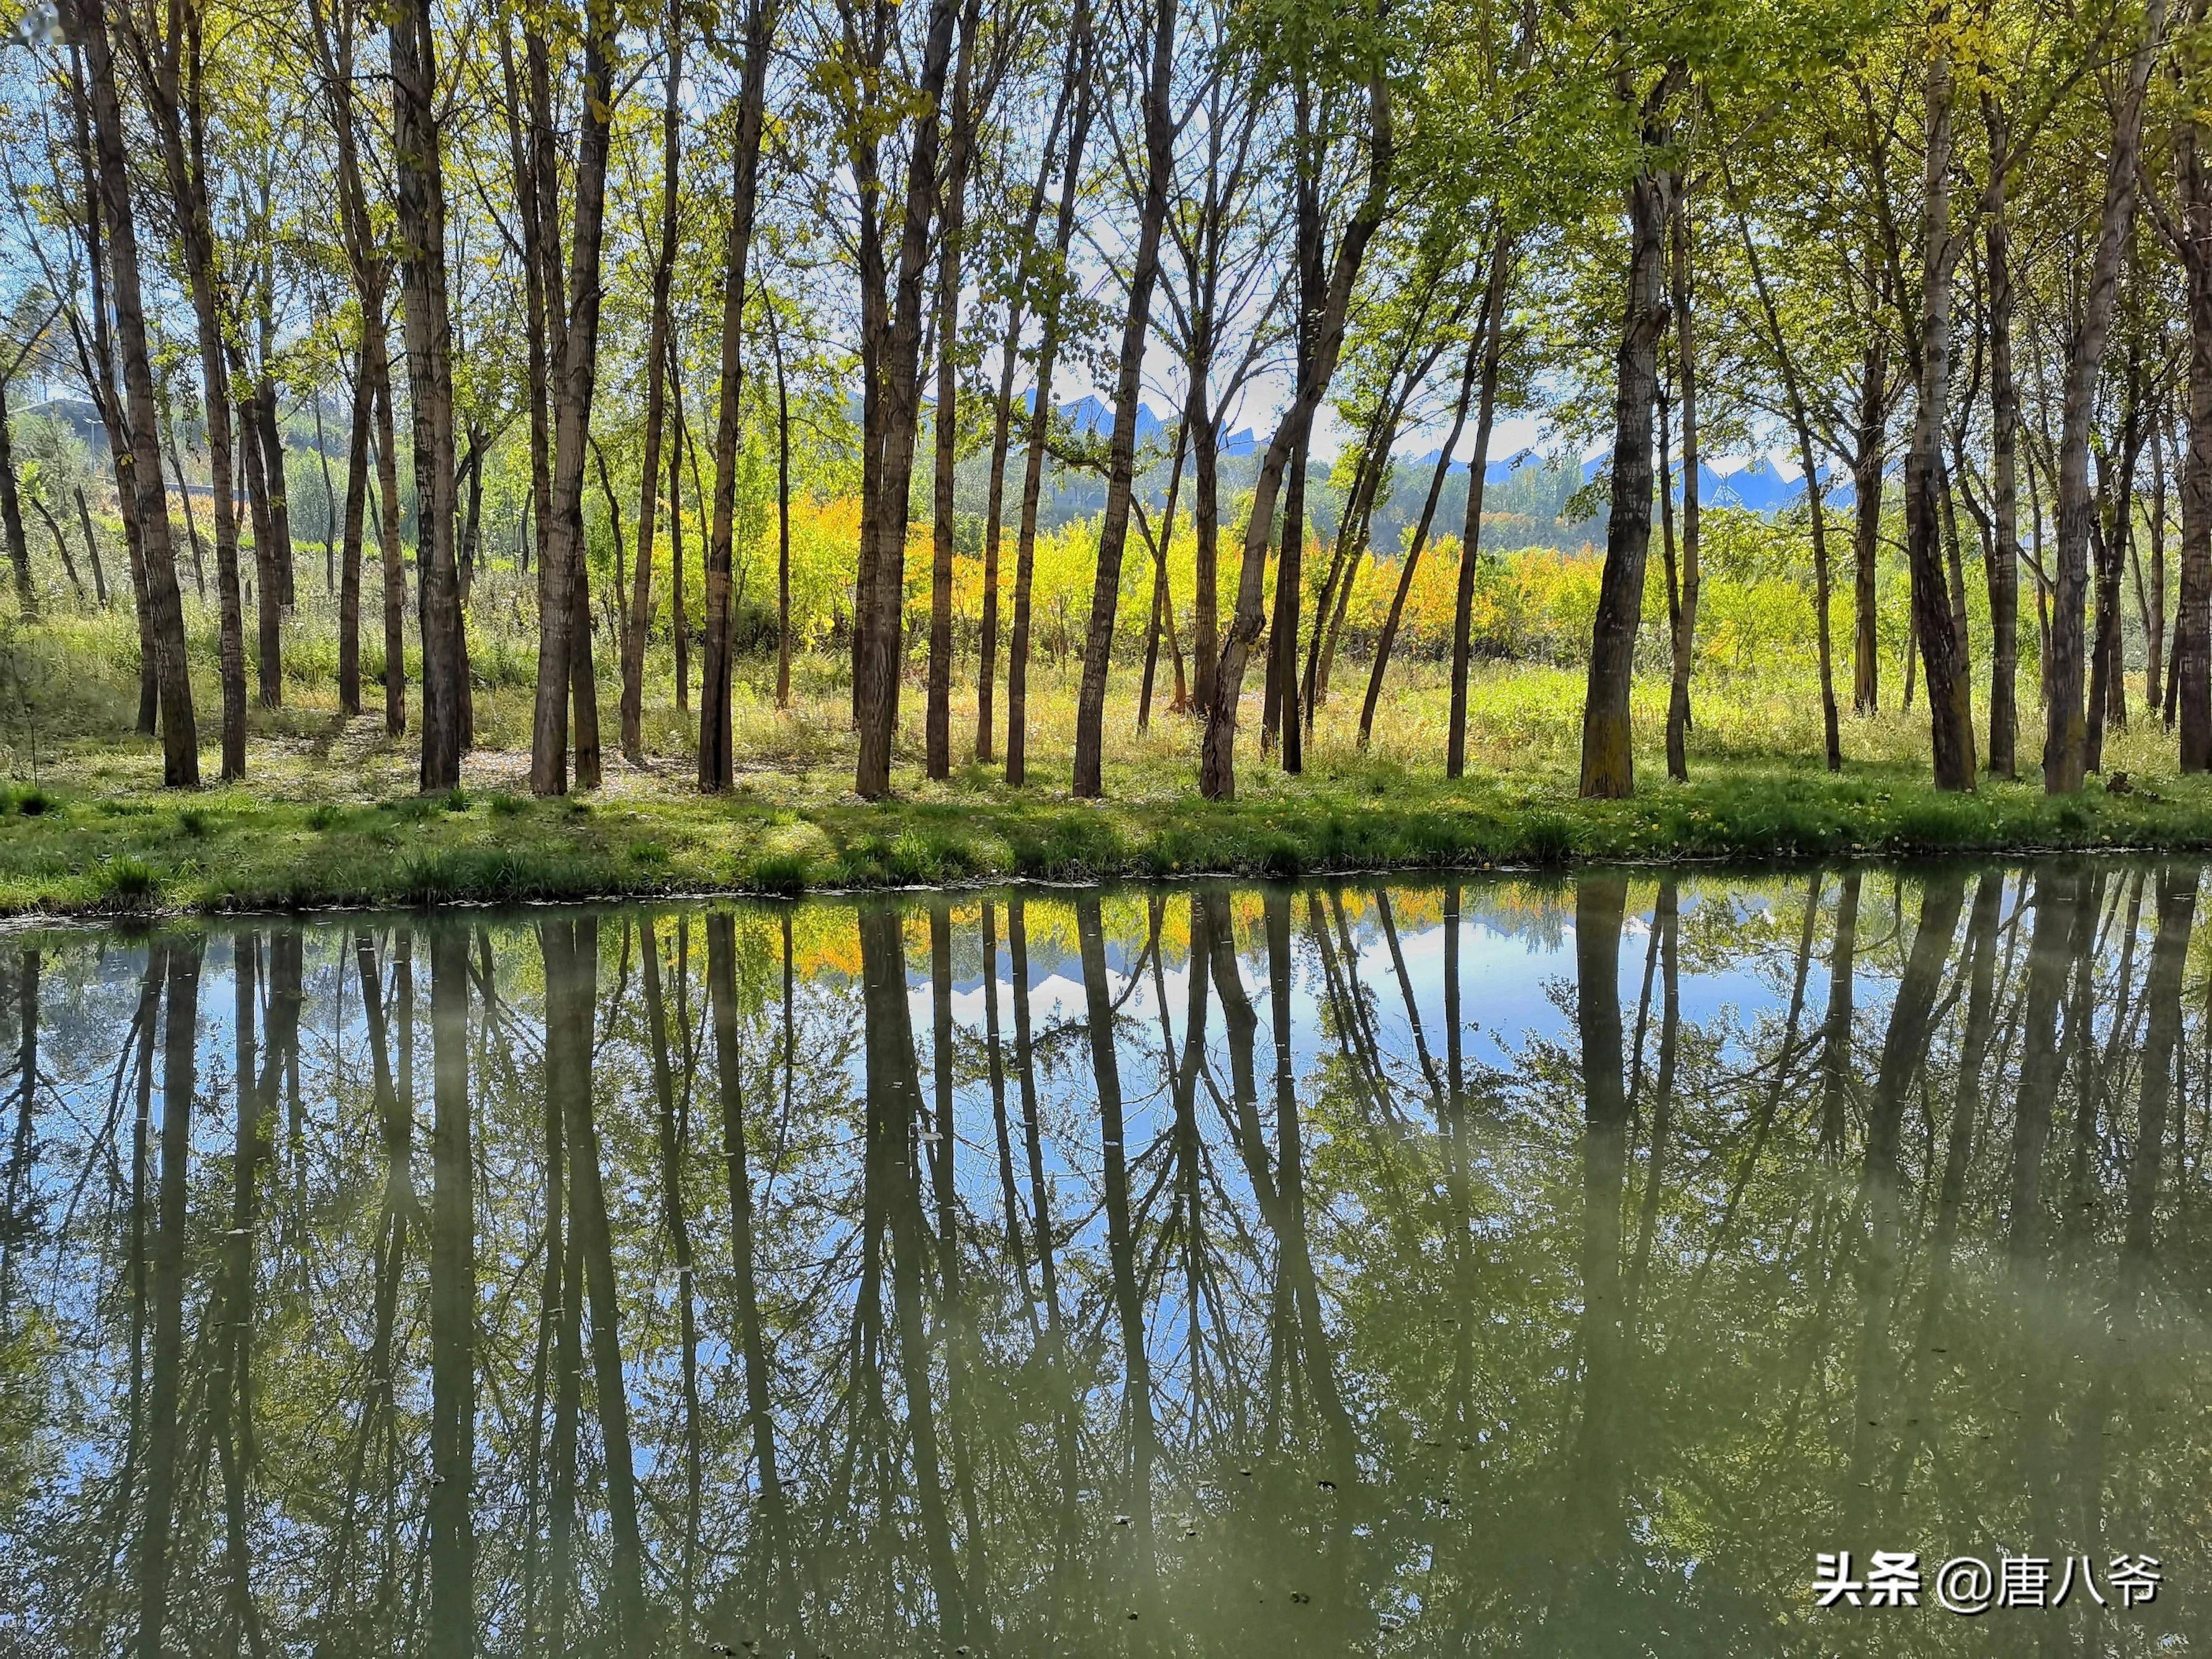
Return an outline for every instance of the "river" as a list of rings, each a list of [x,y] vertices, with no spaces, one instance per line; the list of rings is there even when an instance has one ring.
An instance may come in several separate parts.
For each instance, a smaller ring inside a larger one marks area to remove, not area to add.
[[[0,951],[0,1653],[991,1655],[2181,1653],[2212,1632],[2212,966],[2197,865],[2116,862],[1477,877],[279,919],[16,933]]]

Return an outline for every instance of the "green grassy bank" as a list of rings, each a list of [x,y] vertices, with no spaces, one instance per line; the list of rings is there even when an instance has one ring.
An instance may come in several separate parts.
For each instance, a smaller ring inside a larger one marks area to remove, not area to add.
[[[1630,860],[1890,857],[2125,848],[2212,852],[2212,780],[2175,776],[2172,738],[2151,719],[2108,734],[2106,763],[2134,777],[2134,793],[2048,801],[2035,775],[1948,798],[1927,787],[1925,708],[1892,708],[1844,722],[1843,776],[1821,770],[1818,686],[1787,665],[1699,680],[1687,787],[1668,783],[1658,750],[1668,687],[1656,675],[1636,684],[1638,796],[1616,804],[1575,799],[1583,674],[1572,665],[1480,664],[1470,696],[1470,778],[1455,785],[1441,775],[1448,708],[1443,665],[1413,659],[1396,666],[1367,750],[1358,744],[1358,665],[1319,711],[1301,779],[1254,752],[1259,678],[1248,696],[1237,803],[1215,806],[1196,796],[1196,722],[1164,711],[1137,728],[1133,674],[1120,677],[1109,709],[1103,805],[1068,799],[1077,665],[1042,660],[1030,682],[1030,790],[1008,790],[994,768],[969,765],[939,784],[922,778],[920,691],[905,700],[893,802],[872,805],[849,793],[854,748],[842,660],[816,654],[795,662],[792,707],[775,707],[771,659],[744,659],[735,688],[736,790],[709,800],[691,787],[696,716],[670,703],[658,678],[646,708],[644,766],[607,754],[604,787],[565,801],[527,796],[528,684],[493,673],[476,688],[477,736],[457,797],[416,797],[415,738],[337,710],[318,632],[302,630],[282,709],[250,708],[249,782],[181,795],[161,789],[159,746],[133,734],[135,640],[113,614],[0,635],[0,915],[227,910],[717,892],[775,893],[1016,878],[1079,881]],[[964,677],[954,684],[955,753],[971,749],[976,690]],[[204,777],[216,777],[214,678],[200,674]],[[2040,711],[2023,711],[2022,753],[2039,745]]]
[[[2111,848],[2212,851],[2212,780],[2160,779],[2131,793],[2050,801],[2033,783],[1989,784],[1970,796],[1941,796],[1904,765],[1860,765],[1839,778],[1784,763],[1708,762],[1687,787],[1650,776],[1632,801],[1577,801],[1566,787],[1499,774],[1451,784],[1382,763],[1324,767],[1296,781],[1257,767],[1237,803],[1212,805],[1184,791],[1086,805],[1054,793],[1012,792],[979,771],[882,805],[761,780],[711,800],[661,778],[661,787],[552,801],[483,790],[373,802],[289,799],[264,786],[173,795],[146,788],[100,795],[64,784],[8,792],[0,817],[0,913],[50,915],[289,908],[719,892],[769,894],[1006,878],[1097,882],[1207,873],[1284,876],[1389,867],[1559,866],[1583,860],[1768,860]]]

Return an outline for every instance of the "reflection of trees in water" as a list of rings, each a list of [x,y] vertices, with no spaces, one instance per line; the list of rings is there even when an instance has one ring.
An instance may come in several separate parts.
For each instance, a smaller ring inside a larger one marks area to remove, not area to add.
[[[34,940],[2,963],[11,1056],[0,1259],[2,1608],[53,1652],[672,1652],[699,1641],[763,1653],[1092,1650],[1637,1651],[1674,1632],[1715,1651],[1816,1651],[1803,1594],[1815,1549],[2160,1553],[2177,1587],[2212,1563],[2190,1495],[2207,1480],[2203,1150],[2212,1115],[2194,869],[2057,863],[2021,873],[1828,874],[1742,886],[1595,872],[1552,894],[1358,886],[591,915]],[[1496,986],[1462,977],[1474,915],[1561,945],[1559,1026],[1476,1058]],[[2076,1601],[2039,1633],[2093,1650],[2169,1631],[2179,1593],[2118,1620]],[[1970,1628],[1923,1609],[1911,1640],[1940,1648]]]

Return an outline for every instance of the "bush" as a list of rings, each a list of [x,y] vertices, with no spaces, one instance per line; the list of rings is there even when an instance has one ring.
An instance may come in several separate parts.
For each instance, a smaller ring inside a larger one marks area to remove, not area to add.
[[[806,890],[811,864],[804,855],[793,853],[769,854],[757,860],[750,872],[749,884],[761,892],[796,898]]]
[[[100,866],[95,879],[95,902],[101,908],[118,910],[141,910],[152,908],[159,896],[160,881],[151,867],[137,858],[125,855],[111,859]]]

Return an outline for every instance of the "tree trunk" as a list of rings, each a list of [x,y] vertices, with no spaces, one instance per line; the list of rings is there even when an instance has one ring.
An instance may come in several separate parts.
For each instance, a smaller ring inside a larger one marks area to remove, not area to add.
[[[744,52],[732,184],[731,216],[724,257],[718,420],[714,448],[714,488],[705,558],[705,640],[702,657],[698,754],[698,787],[710,793],[729,788],[733,781],[732,720],[731,601],[736,468],[742,395],[743,330],[748,263],[755,221],[759,159],[765,112],[765,87],[773,21],[768,0],[748,0],[744,17]],[[679,680],[683,678],[683,656],[678,649]]]
[[[264,623],[262,629],[270,643],[264,648],[274,666],[262,668],[265,699],[271,693],[282,702],[282,623],[296,605],[295,552],[290,527],[286,453],[277,406],[277,390],[267,362],[270,328],[264,320],[262,373],[249,407],[249,416],[257,425],[264,501],[270,537],[266,565],[273,593],[264,604],[273,605],[274,625]]]
[[[438,75],[428,0],[397,0],[388,16],[393,110],[393,146],[416,487],[418,597],[423,668],[420,786],[426,792],[459,787],[460,757],[460,616],[454,552],[455,447],[441,132],[434,109]]]
[[[1987,579],[1992,647],[1987,766],[1991,776],[2009,779],[2016,775],[2019,568],[2017,453],[2020,417],[2018,389],[2014,369],[2012,330],[2015,303],[2005,196],[2004,156],[2010,143],[2000,102],[1985,93],[1983,105],[1990,137],[1991,176],[1985,218],[1985,260],[1988,276],[1990,378],[1990,481],[1994,544]]]
[[[550,329],[553,378],[549,388],[553,432],[549,511],[539,574],[540,624],[530,782],[533,793],[565,794],[568,787],[569,712],[575,706],[576,783],[589,788],[598,781],[595,680],[592,669],[583,498],[590,421],[595,387],[605,181],[615,64],[611,21],[596,16],[584,43],[581,123],[574,173],[572,242],[561,321]],[[556,186],[542,155],[550,139],[550,90],[539,70],[546,48],[534,34],[529,38],[533,127],[540,157],[534,204],[538,245],[550,266],[558,227]],[[546,283],[549,315],[556,289]]]
[[[2176,704],[2179,769],[2185,775],[2212,770],[2212,171],[2204,151],[2207,123],[2189,118],[2177,123],[2174,147],[2182,208],[2189,343],[2186,440],[2179,465],[2181,524],[2171,693]],[[2192,22],[2202,20],[2203,0],[2195,0],[2189,11]]]
[[[1234,739],[1243,684],[1249,656],[1264,625],[1262,609],[1265,556],[1277,493],[1293,449],[1303,444],[1340,356],[1349,302],[1365,252],[1388,206],[1395,152],[1389,89],[1379,77],[1369,83],[1368,167],[1365,191],[1343,232],[1321,304],[1310,364],[1278,425],[1256,476],[1243,555],[1235,617],[1219,653],[1201,751],[1200,787],[1207,799],[1234,799]]]
[[[33,507],[46,524],[67,575],[82,605],[86,598],[83,582],[68,548],[65,536],[58,524],[42,501],[33,498]],[[88,522],[88,508],[81,507],[81,511]],[[82,498],[79,490],[80,503]]]
[[[994,700],[1000,614],[1000,552],[1006,472],[1011,433],[1013,387],[1029,284],[1033,276],[1031,257],[1053,160],[1073,87],[1079,44],[1071,40],[1059,94],[1040,153],[1038,172],[1031,189],[1018,246],[1023,252],[1009,297],[1007,326],[1001,349],[1000,380],[994,410],[984,545],[984,574],[977,679],[978,706],[975,759],[983,764],[995,758]]]
[[[1312,636],[1305,668],[1304,709],[1308,732],[1312,731],[1316,709],[1328,701],[1334,661],[1360,572],[1370,554],[1373,510],[1384,486],[1395,483],[1395,465],[1386,447],[1369,471],[1365,489],[1356,501],[1346,501],[1346,519],[1339,525],[1329,574],[1317,604],[1316,629]],[[1395,444],[1407,389],[1403,388],[1389,423],[1390,441]],[[1433,353],[1424,367],[1424,372],[1434,366]]]
[[[2144,696],[2148,717],[2155,717],[2162,703],[2162,664],[2165,649],[2167,568],[2166,550],[2166,489],[2163,436],[2165,410],[2162,405],[2151,417],[2148,438],[2151,455],[2152,495],[2149,515],[2150,557],[2148,585],[2146,592],[2140,562],[2133,567],[2139,610],[2146,640]]]
[[[2104,736],[2108,726],[2125,729],[2126,717],[2122,585],[2127,565],[2134,559],[2133,529],[2136,475],[2148,422],[2140,350],[2131,338],[2128,357],[2125,394],[2115,456],[2099,457],[2097,465],[2103,510],[2093,519],[2092,542],[2097,603],[2086,727],[2086,771],[2102,772]]]
[[[1048,299],[1043,303],[1042,334],[1025,451],[1022,501],[1017,536],[1015,581],[1008,662],[1006,781],[1017,787],[1026,784],[1026,689],[1031,631],[1031,592],[1042,472],[1053,411],[1053,382],[1060,343],[1063,302],[1068,286],[1067,259],[1073,236],[1084,153],[1093,111],[1094,46],[1088,0],[1079,0],[1073,25],[1069,72],[1075,84],[1075,106],[1061,180]]]
[[[338,154],[338,215],[362,315],[362,344],[349,462],[348,552],[355,594],[349,628],[342,602],[342,654],[350,640],[357,661],[359,568],[362,510],[356,504],[368,479],[365,465],[356,465],[369,422],[374,420],[385,606],[386,725],[389,736],[404,732],[404,571],[400,562],[395,451],[390,401],[389,353],[384,310],[389,265],[374,247],[359,156],[352,102],[354,12],[349,4],[337,15],[337,29],[325,28],[319,0],[308,0],[310,41],[322,70]],[[350,701],[341,698],[349,713],[361,710],[357,680]]]
[[[1503,354],[1504,308],[1514,258],[1513,239],[1502,224],[1495,234],[1486,289],[1481,336],[1483,344],[1475,439],[1469,473],[1455,592],[1446,775],[1455,780],[1464,775],[1467,746],[1468,690],[1471,664],[1473,600],[1480,547],[1481,514]]]
[[[252,416],[258,423],[272,538],[271,556],[276,576],[279,611],[289,611],[296,605],[295,555],[289,510],[289,475],[278,406],[277,388],[267,360],[273,347],[273,325],[264,315],[262,325],[263,369],[252,403]],[[268,301],[269,283],[265,279],[261,290],[264,308]]]
[[[217,253],[204,157],[187,155],[187,125],[197,136],[205,115],[195,102],[202,94],[197,35],[166,43],[158,63],[149,58],[141,81],[161,143],[198,331],[214,512],[221,617],[219,658],[222,706],[221,775],[226,782],[244,777],[246,762],[246,702],[234,469],[234,411],[224,336],[223,301],[217,288]],[[191,106],[181,100],[178,84],[186,55],[195,59],[189,70]]]
[[[12,566],[20,613],[25,620],[34,619],[38,613],[37,599],[32,583],[27,541],[24,531],[17,477],[9,436],[5,380],[0,379],[0,529],[4,529],[7,554]]]
[[[646,370],[647,401],[640,492],[637,546],[627,620],[621,642],[620,740],[624,756],[634,764],[643,763],[642,680],[645,653],[652,611],[652,571],[666,398],[665,372],[670,356],[670,293],[680,222],[679,168],[679,98],[683,72],[683,17],[680,5],[671,4],[665,24],[668,62],[665,70],[662,126],[663,187],[659,240],[653,271]],[[672,495],[672,518],[679,510]]]
[[[1876,580],[1880,551],[1881,520],[1886,482],[1885,438],[1889,410],[1887,336],[1882,329],[1874,328],[1863,366],[1852,471],[1854,490],[1854,570],[1853,707],[1856,714],[1870,715],[1877,710],[1879,694],[1879,648]]]
[[[238,453],[246,483],[254,537],[255,605],[257,615],[256,695],[263,708],[275,708],[282,706],[281,584],[276,561],[274,498],[265,457],[265,436],[260,418],[258,390],[241,352],[230,353],[234,385],[245,389],[239,404]]]
[[[159,687],[166,787],[197,787],[199,781],[197,731],[192,706],[184,628],[156,434],[157,410],[142,297],[124,118],[102,0],[74,0],[67,13],[73,33],[85,54],[109,247],[108,264],[124,373],[131,437],[128,476],[139,526],[148,616]],[[161,1633],[141,1632],[143,1659],[157,1659]]]
[[[931,780],[945,780],[950,773],[950,704],[952,664],[952,596],[954,572],[954,473],[957,453],[957,338],[966,185],[976,118],[974,94],[975,36],[980,17],[979,0],[967,0],[962,20],[945,164],[935,296],[936,396],[933,420],[933,454],[931,601],[925,711],[925,770]]]
[[[196,596],[204,602],[207,592],[204,557],[196,512],[191,508],[191,492],[185,477],[181,446],[177,443],[165,387],[157,387],[157,408],[160,429],[157,437],[167,447],[178,493],[185,507],[184,514],[188,546],[191,556]],[[130,446],[126,441],[123,450],[127,454]],[[210,477],[210,500],[214,485]]]
[[[314,418],[316,456],[325,489],[325,510],[322,538],[325,572],[325,598],[335,598],[337,585],[335,538],[338,514],[335,490],[330,466],[324,429],[321,392],[318,387],[312,402]]]
[[[690,706],[689,654],[690,643],[684,538],[684,520],[682,489],[683,462],[690,456],[694,475],[694,505],[703,507],[703,500],[697,487],[696,459],[683,412],[680,361],[675,331],[672,326],[669,345],[668,389],[675,427],[674,439],[669,447],[669,502],[671,539],[671,611],[674,702],[678,713],[688,712]]]
[[[129,471],[133,449],[123,397],[116,384],[103,241],[101,185],[94,156],[90,100],[84,82],[82,44],[72,26],[70,57],[73,141],[83,194],[84,234],[92,319],[90,358],[86,362],[82,331],[72,330],[89,393],[93,397],[108,440],[111,467],[124,531],[134,612],[139,639],[137,733],[152,737],[157,729],[160,692],[159,657],[149,607],[136,491]],[[187,532],[197,541],[188,490],[184,491]]]
[[[1184,419],[1191,435],[1193,487],[1194,579],[1192,598],[1193,712],[1204,716],[1214,702],[1217,667],[1219,657],[1218,580],[1219,529],[1218,471],[1219,431],[1206,404],[1205,381],[1194,379]]]
[[[1160,528],[1155,538],[1141,517],[1141,502],[1137,503],[1139,529],[1144,532],[1152,558],[1152,597],[1139,695],[1137,728],[1139,732],[1149,729],[1161,633],[1165,630],[1174,658],[1176,689],[1173,708],[1177,713],[1187,706],[1187,689],[1181,652],[1176,642],[1171,592],[1167,563],[1184,468],[1186,423],[1177,423],[1170,478]]]
[[[863,416],[871,465],[864,469],[861,545],[856,590],[854,708],[858,735],[854,792],[869,799],[888,794],[904,652],[904,562],[919,416],[923,299],[930,237],[938,217],[940,112],[957,15],[955,0],[931,0],[915,83],[915,106],[918,111],[910,137],[895,279],[886,255],[879,199],[864,207],[860,235],[861,313],[868,371]],[[880,141],[871,132],[853,147],[854,175],[864,191],[887,196],[877,169]]]
[[[1699,558],[1700,511],[1696,392],[1697,379],[1692,227],[1691,223],[1686,178],[1680,178],[1671,223],[1672,301],[1678,350],[1678,404],[1681,432],[1682,511],[1679,589],[1670,617],[1671,667],[1669,703],[1665,741],[1668,776],[1676,781],[1687,781],[1686,735],[1691,724],[1689,684],[1693,661],[1696,621],[1701,584]]]
[[[1825,512],[1826,485],[1819,471],[1819,458],[1802,388],[1757,249],[1741,205],[1734,210],[1750,272],[1781,372],[1804,477],[1814,553],[1817,641],[1826,766],[1831,774],[1841,771],[1838,713],[1834,685],[1831,617],[1832,583]],[[1728,183],[1732,197],[1735,190],[1731,179]]]
[[[405,650],[406,579],[401,538],[395,429],[392,410],[388,343],[380,316],[372,331],[369,355],[374,386],[375,434],[380,570],[383,610],[385,726],[388,736],[398,736],[406,730]]]
[[[465,506],[460,518],[456,553],[456,588],[459,619],[454,641],[460,748],[465,752],[476,747],[473,690],[467,639],[466,617],[480,550],[483,458],[489,438],[480,425],[471,418],[468,431]],[[594,721],[593,757],[596,769],[596,725]]]
[[[1942,540],[1943,476],[1941,452],[1948,387],[1952,274],[1957,249],[1949,220],[1949,172],[1952,148],[1952,94],[1948,55],[1940,47],[1928,67],[1924,95],[1927,149],[1917,404],[1905,475],[1906,536],[1916,634],[1929,708],[1934,781],[1940,790],[1972,791],[1976,774],[1966,641],[1945,580]]]
[[[1310,424],[1298,434],[1291,449],[1285,489],[1283,522],[1278,545],[1275,595],[1267,664],[1261,747],[1279,739],[1284,771],[1292,776],[1303,772],[1303,722],[1299,713],[1297,664],[1304,587],[1303,562],[1306,537],[1305,493],[1311,443]],[[1328,276],[1323,263],[1322,189],[1311,126],[1310,81],[1301,71],[1293,85],[1293,212],[1296,295],[1294,383],[1302,386],[1312,374],[1315,313],[1323,299]]]
[[[781,332],[774,305],[771,300],[763,307],[769,325],[775,380],[777,413],[777,528],[778,532],[777,601],[778,622],[777,707],[782,710],[789,708],[792,644],[790,593],[791,556],[791,470],[790,419],[785,361],[781,344]]]
[[[368,349],[365,343],[358,361],[349,434],[346,501],[339,577],[339,648],[338,687],[342,709],[350,716],[362,713],[360,676],[360,589],[368,457],[368,437],[374,407],[373,391],[368,368]]]
[[[79,486],[74,490],[80,518],[87,540],[88,561],[93,574],[95,602],[103,611],[108,606],[108,594],[99,547],[99,541],[82,488]]]
[[[1177,9],[1176,0],[1158,0],[1153,15],[1151,64],[1144,99],[1147,169],[1118,368],[1115,425],[1110,443],[1107,494],[1078,703],[1073,792],[1077,798],[1096,798],[1103,793],[1103,709],[1118,605],[1120,577],[1128,530],[1141,374],[1172,165],[1176,130],[1170,102]]]
[[[1303,771],[1303,723],[1299,713],[1296,665],[1304,581],[1303,562],[1306,536],[1304,499],[1310,440],[1310,429],[1293,447],[1285,481],[1282,527],[1278,539],[1274,602],[1270,616],[1261,750],[1279,743],[1285,774],[1296,776]]]
[[[2083,786],[2087,759],[2087,726],[2084,706],[2084,636],[2091,519],[2094,512],[2089,477],[2090,449],[2099,380],[2116,306],[2121,260],[2132,237],[2137,190],[2136,166],[2148,79],[2164,32],[2165,0],[2148,0],[2115,117],[2095,251],[2082,292],[2080,313],[2068,340],[2057,475],[2055,615],[2045,682],[2047,696],[2045,786],[2048,793],[2075,793]]]
[[[1631,248],[1626,301],[1616,371],[1615,426],[1607,546],[1595,622],[1583,727],[1580,794],[1586,798],[1626,798],[1634,792],[1631,695],[1651,521],[1653,418],[1659,339],[1666,325],[1665,259],[1668,196],[1667,179],[1648,162],[1630,187]],[[1649,155],[1668,136],[1664,106],[1680,73],[1674,70],[1643,100],[1643,143]]]

